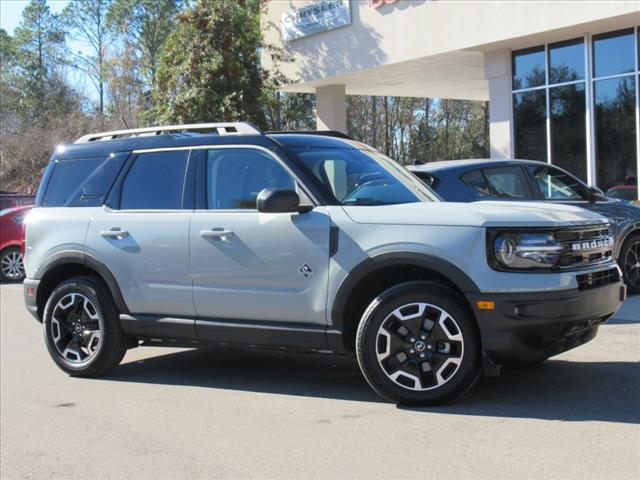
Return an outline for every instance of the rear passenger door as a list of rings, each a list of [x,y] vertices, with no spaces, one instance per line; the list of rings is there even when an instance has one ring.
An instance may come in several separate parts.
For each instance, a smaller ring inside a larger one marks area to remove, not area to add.
[[[195,165],[188,150],[169,150],[134,153],[110,195],[107,206],[100,209],[91,221],[86,241],[90,253],[109,268],[119,285],[126,303],[133,314],[155,314],[194,317],[195,311],[193,302],[188,239],[190,217],[194,206],[194,191]]]

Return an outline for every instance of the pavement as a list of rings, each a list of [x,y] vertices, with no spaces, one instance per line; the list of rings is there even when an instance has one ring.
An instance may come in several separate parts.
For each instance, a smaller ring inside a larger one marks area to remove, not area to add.
[[[408,478],[639,479],[640,471],[640,295],[627,300],[618,314],[602,327],[594,341],[534,367],[506,370],[501,377],[482,379],[461,401],[443,407],[417,409],[399,408],[381,401],[365,383],[353,358],[260,351],[141,348],[129,350],[121,366],[104,378],[87,380],[68,377],[51,362],[43,342],[41,328],[23,306],[20,284],[0,285],[0,387],[0,477],[4,479],[47,478],[119,479],[234,478],[356,478],[369,479]]]

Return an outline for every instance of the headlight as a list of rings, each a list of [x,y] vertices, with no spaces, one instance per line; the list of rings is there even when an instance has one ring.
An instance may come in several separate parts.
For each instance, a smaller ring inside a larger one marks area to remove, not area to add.
[[[565,248],[552,234],[544,233],[509,232],[490,232],[488,250],[490,265],[501,269],[518,270],[549,269],[555,266]]]

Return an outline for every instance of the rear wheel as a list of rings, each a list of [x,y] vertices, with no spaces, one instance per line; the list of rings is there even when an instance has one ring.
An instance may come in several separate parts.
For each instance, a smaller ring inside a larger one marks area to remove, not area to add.
[[[359,325],[356,341],[356,351],[359,364],[366,379],[376,392],[391,402],[408,405],[435,405],[457,398],[471,388],[479,376],[481,363],[479,341],[476,328],[464,302],[456,292],[436,284],[425,282],[408,282],[389,289],[377,297],[366,310]]]
[[[18,281],[23,280],[25,276],[22,255],[19,247],[13,246],[5,249],[0,255],[0,280],[5,281]]]
[[[620,254],[619,263],[623,272],[624,280],[630,294],[636,294],[640,293],[640,234],[635,233],[628,237],[625,241],[621,249]]]
[[[45,307],[43,323],[45,339],[49,353],[56,364],[64,371],[72,376],[93,377],[106,373],[119,364],[126,351],[126,341],[120,327],[117,310],[109,292],[101,282],[91,277],[75,277],[60,284],[51,294]]]

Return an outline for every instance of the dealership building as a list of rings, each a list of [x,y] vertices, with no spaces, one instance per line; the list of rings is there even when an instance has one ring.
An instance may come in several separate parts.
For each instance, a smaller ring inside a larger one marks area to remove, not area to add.
[[[346,131],[346,95],[407,96],[489,101],[491,156],[495,158],[525,158],[542,160],[558,165],[603,188],[623,183],[636,183],[640,167],[639,48],[640,1],[494,1],[394,0],[271,0],[265,19],[277,28],[267,29],[267,40],[283,47],[292,55],[293,61],[281,67],[290,82],[282,89],[287,92],[304,92],[317,94],[317,128]]]

